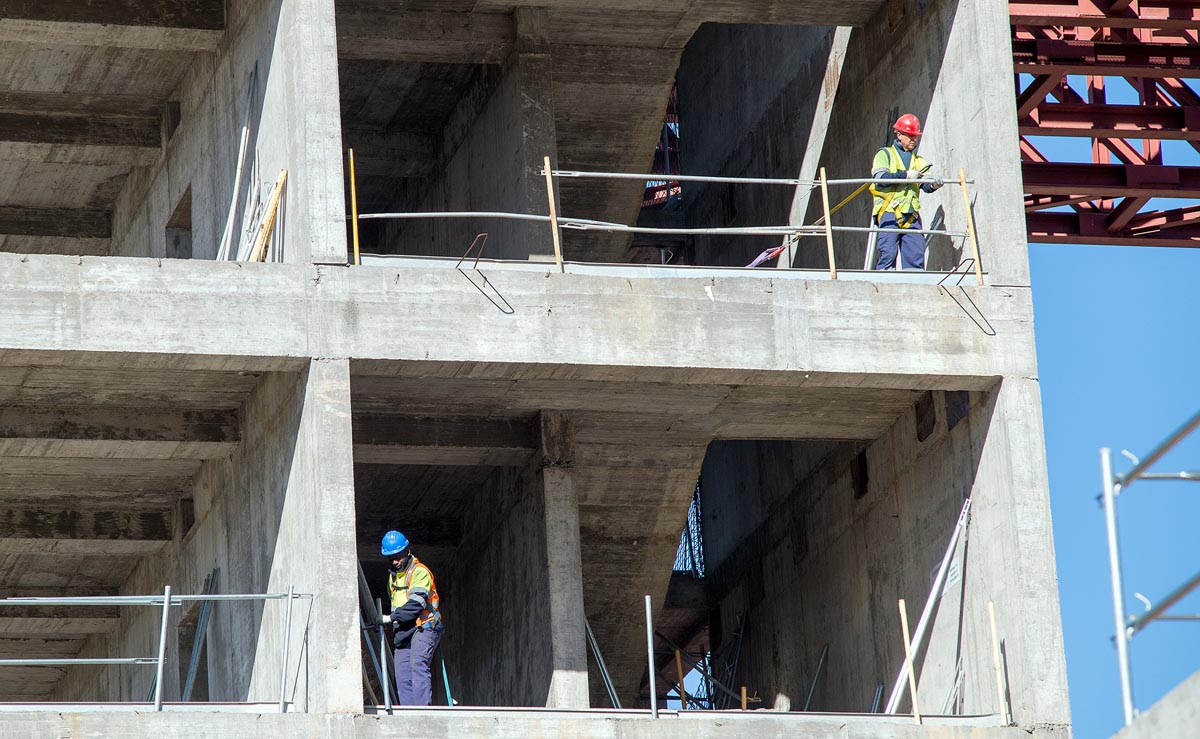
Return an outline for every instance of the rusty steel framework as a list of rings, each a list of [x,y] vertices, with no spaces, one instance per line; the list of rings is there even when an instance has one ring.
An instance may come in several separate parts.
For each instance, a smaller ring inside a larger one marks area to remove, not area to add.
[[[1157,198],[1200,198],[1200,168],[1163,161],[1162,140],[1182,140],[1200,152],[1200,95],[1186,79],[1200,77],[1200,3],[1190,0],[1012,0],[1009,4],[1028,237],[1030,242],[1200,247],[1200,205],[1163,209],[1155,208]],[[1030,136],[1091,138],[1091,163],[1057,163],[1030,141]],[[1107,104],[1106,80],[1123,77],[1138,95],[1138,104]],[[1068,76],[1083,77],[1086,91],[1072,85]]]

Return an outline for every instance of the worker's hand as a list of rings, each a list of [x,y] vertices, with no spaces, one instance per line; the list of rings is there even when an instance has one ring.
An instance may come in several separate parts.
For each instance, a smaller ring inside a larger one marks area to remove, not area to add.
[[[943,187],[944,183],[943,179],[939,177],[933,177],[931,184],[933,190],[939,189]]]
[[[912,180],[920,180],[924,178],[925,174],[918,170],[908,170],[907,175],[907,179]]]

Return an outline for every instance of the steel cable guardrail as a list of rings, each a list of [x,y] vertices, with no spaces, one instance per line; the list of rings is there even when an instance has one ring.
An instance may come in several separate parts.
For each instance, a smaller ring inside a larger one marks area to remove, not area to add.
[[[437,211],[372,213],[362,214],[357,212],[356,186],[351,168],[351,190],[352,214],[346,217],[352,221],[355,264],[359,264],[358,224],[360,220],[470,219],[516,220],[551,224],[555,261],[560,272],[565,272],[560,235],[562,230],[592,231],[635,234],[721,236],[780,236],[786,239],[784,245],[769,251],[771,260],[804,236],[825,236],[828,255],[830,279],[838,279],[833,239],[834,232],[877,234],[896,230],[873,226],[836,226],[831,223],[831,216],[867,189],[870,184],[879,181],[872,178],[828,179],[825,168],[821,168],[819,179],[728,177],[689,175],[672,175],[672,181],[744,185],[790,186],[820,189],[823,215],[815,224],[801,225],[688,228],[645,227],[592,219],[571,217],[559,214],[555,194],[556,178],[571,179],[593,178],[600,179],[650,181],[651,174],[553,169],[549,157],[544,157],[544,169],[537,173],[546,177],[549,215],[495,211]],[[970,240],[977,285],[984,285],[977,237],[968,187],[975,182],[966,178],[965,170],[960,168],[958,182],[961,189],[966,223],[964,232],[933,229],[903,229],[905,233],[927,236],[937,235]],[[859,185],[854,192],[835,206],[830,207],[829,186]],[[929,183],[929,178],[887,179],[888,185]]]

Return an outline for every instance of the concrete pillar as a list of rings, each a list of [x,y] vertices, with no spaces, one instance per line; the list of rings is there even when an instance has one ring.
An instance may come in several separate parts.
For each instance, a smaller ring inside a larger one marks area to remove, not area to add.
[[[312,625],[306,646],[303,600],[293,604],[291,654],[311,649],[309,711],[327,713],[362,713],[360,636],[358,630],[358,592],[349,360],[343,359],[313,359],[303,382],[304,406],[301,429],[280,527],[274,570],[291,568],[291,582],[306,578],[316,596],[312,602]]]
[[[544,495],[545,542],[547,559],[549,628],[552,674],[547,699],[547,708],[589,708],[589,700],[578,500],[573,479],[573,448],[570,421],[566,414],[543,412],[541,419],[542,441],[542,467],[539,476]]]

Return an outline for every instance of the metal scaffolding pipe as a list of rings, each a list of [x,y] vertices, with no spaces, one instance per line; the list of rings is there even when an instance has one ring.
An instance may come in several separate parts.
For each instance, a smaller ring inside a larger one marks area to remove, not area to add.
[[[932,616],[934,606],[940,597],[949,568],[961,536],[965,530],[969,519],[971,502],[969,498],[965,500],[934,582],[911,640],[912,655],[916,656],[922,647],[926,629]],[[906,684],[909,679],[910,658],[906,656],[905,660],[895,681],[884,713],[892,714],[896,713]]]
[[[1145,473],[1151,465],[1155,463],[1197,428],[1200,427],[1200,413],[1199,411],[1169,437],[1138,462],[1133,469],[1126,473],[1115,477],[1116,484],[1122,487],[1126,487]]]
[[[656,678],[656,672],[654,658],[654,652],[651,597],[647,593],[645,600],[646,637],[648,661],[648,675],[652,718],[658,719],[658,712]]]
[[[157,663],[154,694],[154,701],[155,711],[162,711],[163,699],[163,678],[166,650],[166,643],[169,621],[169,610],[171,602],[171,586],[167,584],[164,588],[162,615],[159,639],[158,658]]]
[[[1144,613],[1130,620],[1127,632],[1132,636],[1156,620],[1165,620],[1164,612],[1188,595],[1200,585],[1200,571],[1186,582],[1166,596],[1163,601]],[[1182,619],[1170,619],[1174,620],[1184,620]]]
[[[1118,658],[1125,726],[1129,726],[1134,718],[1132,679],[1128,649],[1129,633],[1127,629],[1116,513],[1117,483],[1112,473],[1111,448],[1101,448],[1101,460],[1103,484],[1103,503],[1105,515],[1113,602],[1113,614],[1115,626],[1115,640]]]
[[[594,171],[552,170],[554,177],[569,178],[611,179],[623,180],[677,182],[703,182],[733,184],[754,184],[800,186],[815,186],[817,181],[796,179],[705,176],[699,175],[663,175]]]

